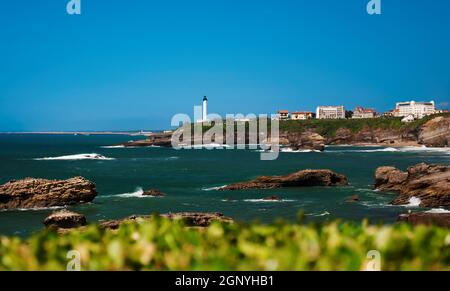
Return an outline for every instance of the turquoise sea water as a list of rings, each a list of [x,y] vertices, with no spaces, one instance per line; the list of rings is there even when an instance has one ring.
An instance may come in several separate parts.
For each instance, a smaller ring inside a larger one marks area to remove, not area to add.
[[[276,161],[261,161],[259,152],[252,150],[176,150],[165,148],[103,148],[106,146],[130,140],[137,137],[110,135],[0,135],[0,184],[12,179],[31,177],[55,179],[64,179],[76,176],[82,176],[96,183],[99,194],[92,203],[69,208],[86,215],[90,222],[106,219],[120,218],[133,214],[143,214],[185,211],[206,211],[221,212],[237,220],[248,221],[257,220],[269,222],[279,218],[295,221],[298,211],[303,210],[308,220],[324,221],[337,218],[358,221],[367,217],[371,222],[393,223],[399,214],[415,208],[392,206],[388,204],[394,194],[379,193],[372,190],[374,170],[379,166],[390,165],[405,169],[409,166],[420,162],[450,164],[450,149],[428,149],[414,148],[386,149],[375,147],[327,147],[325,152],[282,153]],[[283,175],[303,169],[331,169],[349,177],[350,187],[324,187],[222,192],[213,188],[240,181],[248,180],[260,175]],[[42,220],[54,210],[49,209],[0,211],[0,234],[26,235],[43,228]],[[111,159],[99,160],[81,160],[62,158],[54,160],[48,158],[95,153]],[[142,189],[157,188],[169,195],[161,198],[141,197],[138,191]],[[262,202],[257,199],[276,194],[283,198],[283,202]],[[345,203],[346,196],[360,195],[361,201],[354,203]]]

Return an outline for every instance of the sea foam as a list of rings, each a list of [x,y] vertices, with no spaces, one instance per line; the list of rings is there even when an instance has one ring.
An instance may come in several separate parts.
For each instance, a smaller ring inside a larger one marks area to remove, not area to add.
[[[4,212],[25,211],[44,211],[53,210],[64,209],[67,207],[65,206],[53,206],[49,207],[44,207],[26,208],[22,208],[8,209],[0,210],[0,212]]]
[[[279,151],[286,153],[310,153],[315,152],[319,153],[322,151],[309,149],[301,150],[294,150],[291,148],[283,148]]]
[[[111,146],[101,146],[101,148],[108,149],[112,149],[125,148],[125,146],[123,145],[115,145]]]
[[[445,214],[450,213],[450,211],[442,208],[434,208],[436,209],[432,209],[428,211],[426,211],[426,213],[435,214]]]
[[[260,199],[246,199],[243,201],[247,202],[260,203],[272,203],[289,202],[294,202],[295,200],[284,199],[280,200],[276,200]]]
[[[407,204],[403,206],[407,207],[419,207],[421,203],[421,199],[416,197],[411,197],[408,202],[410,203]]]
[[[120,194],[112,195],[108,196],[110,197],[114,197],[129,198],[150,198],[155,196],[145,196],[143,195],[144,191],[143,191],[142,187],[137,187],[135,191],[133,192]]]
[[[206,188],[203,188],[200,190],[205,191],[216,191],[224,188],[228,185],[224,185],[222,186],[218,186]]]
[[[50,157],[36,158],[33,160],[114,160],[114,158],[109,158],[96,153],[92,153],[90,154],[86,154],[66,155],[67,156]]]

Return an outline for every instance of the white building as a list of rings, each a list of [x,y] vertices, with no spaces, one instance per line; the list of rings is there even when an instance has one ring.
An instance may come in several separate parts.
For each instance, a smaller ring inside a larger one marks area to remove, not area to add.
[[[364,107],[357,106],[353,112],[352,118],[355,119],[361,119],[374,118],[376,117],[376,113],[374,109],[362,108]]]
[[[345,119],[345,111],[344,106],[318,106],[316,112],[316,118],[319,119]]]
[[[400,102],[396,104],[396,113],[397,117],[405,117],[411,115],[415,118],[420,119],[424,117],[425,116],[430,115],[436,113],[435,103],[434,101],[426,102],[420,102],[410,101],[408,102]]]
[[[291,119],[294,120],[303,120],[312,119],[313,117],[313,113],[311,112],[294,112],[292,113],[291,114]]]
[[[279,110],[277,115],[279,120],[288,120],[289,118],[289,111],[287,110]]]

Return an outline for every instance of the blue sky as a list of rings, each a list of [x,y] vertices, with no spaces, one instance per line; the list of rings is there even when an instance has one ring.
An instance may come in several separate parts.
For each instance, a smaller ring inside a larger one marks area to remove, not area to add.
[[[369,0],[174,0],[168,1],[82,0],[82,15],[68,16],[64,7],[69,0],[3,1],[0,5],[0,131],[29,130],[97,130],[156,129],[169,127],[171,116],[176,113],[192,113],[194,104],[200,105],[203,94],[209,96],[209,111],[219,113],[272,113],[279,109],[298,110],[314,110],[317,105],[344,105],[350,109],[358,105],[373,107],[380,111],[391,109],[396,101],[413,100],[434,100],[446,107],[450,99],[450,0],[382,0],[383,15],[369,16],[364,8]]]

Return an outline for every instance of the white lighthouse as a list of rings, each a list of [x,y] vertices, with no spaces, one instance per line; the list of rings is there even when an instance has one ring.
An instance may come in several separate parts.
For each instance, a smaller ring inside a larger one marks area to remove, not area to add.
[[[203,122],[207,121],[207,98],[205,95],[203,98],[203,105],[202,120]]]

